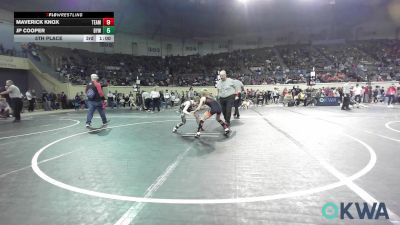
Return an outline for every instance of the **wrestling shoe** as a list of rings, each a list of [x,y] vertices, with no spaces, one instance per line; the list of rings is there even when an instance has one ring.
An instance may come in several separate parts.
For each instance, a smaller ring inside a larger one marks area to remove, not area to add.
[[[110,121],[111,120],[107,120],[107,122],[105,123],[103,123],[102,127],[104,127],[108,126],[108,125]]]
[[[178,129],[175,127],[174,127],[172,131],[174,133],[176,133]]]
[[[224,133],[226,135],[228,135],[230,133],[230,129],[229,128],[225,128]]]

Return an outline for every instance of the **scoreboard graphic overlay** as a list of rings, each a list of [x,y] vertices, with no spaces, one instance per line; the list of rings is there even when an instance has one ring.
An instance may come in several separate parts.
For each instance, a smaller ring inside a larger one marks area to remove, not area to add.
[[[114,42],[114,12],[14,12],[14,41],[17,42]]]

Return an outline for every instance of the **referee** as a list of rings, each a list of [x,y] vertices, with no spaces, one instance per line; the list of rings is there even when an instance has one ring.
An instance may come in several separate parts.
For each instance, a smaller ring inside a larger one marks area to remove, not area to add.
[[[238,99],[238,95],[237,86],[236,82],[232,79],[227,77],[226,71],[222,70],[219,74],[221,79],[217,84],[216,86],[218,90],[218,93],[219,101],[222,107],[222,112],[224,116],[226,122],[229,127],[230,125],[230,120],[232,112],[232,108],[234,104],[235,99]]]
[[[14,85],[13,81],[11,80],[7,80],[6,83],[6,91],[1,92],[0,95],[8,94],[10,98],[10,104],[13,111],[13,114],[15,118],[13,122],[20,122],[21,118],[20,114],[22,110],[23,106],[22,97],[21,93],[18,87]]]

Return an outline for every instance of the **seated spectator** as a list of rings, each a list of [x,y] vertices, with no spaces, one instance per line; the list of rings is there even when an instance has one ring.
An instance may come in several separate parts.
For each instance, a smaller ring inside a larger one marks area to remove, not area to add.
[[[300,105],[301,102],[303,102],[305,106],[305,99],[306,97],[302,90],[300,90],[300,91],[295,97],[295,104],[296,106]]]

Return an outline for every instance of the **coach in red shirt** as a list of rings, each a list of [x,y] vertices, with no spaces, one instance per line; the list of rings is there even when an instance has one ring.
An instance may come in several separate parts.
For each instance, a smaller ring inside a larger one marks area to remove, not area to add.
[[[100,83],[98,82],[99,76],[98,78],[97,74],[92,74],[91,77],[91,81],[86,87],[86,93],[88,100],[88,109],[86,125],[87,128],[91,128],[91,121],[93,117],[94,112],[96,109],[99,113],[103,123],[103,127],[107,125],[107,121],[103,106],[103,102],[105,99]]]

